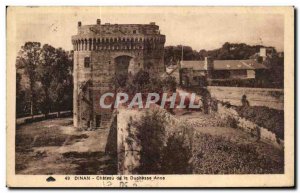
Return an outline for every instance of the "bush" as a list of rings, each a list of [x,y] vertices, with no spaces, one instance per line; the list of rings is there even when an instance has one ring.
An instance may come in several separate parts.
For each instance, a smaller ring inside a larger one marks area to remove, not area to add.
[[[165,138],[165,118],[157,111],[151,112],[147,112],[138,122],[134,123],[136,125],[138,134],[137,135],[138,140],[141,142],[140,166],[137,170],[138,173],[145,174],[156,174],[160,172],[161,166],[162,155],[164,146]]]
[[[226,118],[226,125],[232,128],[237,128],[238,122],[237,124],[237,120],[233,117],[230,116]]]
[[[161,79],[157,77],[151,77],[147,71],[141,70],[140,71],[131,77],[128,78],[124,77],[115,78],[116,83],[116,87],[131,95],[133,95],[137,93],[161,93],[165,90],[166,91],[176,91],[177,84],[175,78],[173,77],[166,77],[165,79]]]
[[[274,133],[278,138],[283,139],[284,139],[284,112],[283,110],[279,110],[273,109],[263,106],[253,106],[251,107],[236,107],[236,109],[239,115],[244,118],[255,123],[260,126],[265,128]]]
[[[175,77],[169,76],[166,77],[166,78],[162,80],[162,84],[165,90],[167,90],[172,92],[176,92],[177,84]]]
[[[256,148],[260,148],[251,144],[241,144],[230,140],[220,136],[214,136],[207,134],[200,133],[196,133],[193,151],[193,166],[194,170],[193,173],[200,174],[273,174],[278,174],[284,172],[284,165],[283,152],[278,155],[267,154],[270,152],[265,152]]]
[[[211,100],[210,107],[212,111],[217,112],[218,110],[218,100],[214,98],[211,98]]]
[[[166,127],[166,120],[164,115],[158,111],[151,112],[147,112],[139,121],[134,123],[136,127],[138,132],[136,140],[141,143],[140,166],[136,171],[137,173],[142,174],[184,174],[191,173],[192,170],[190,162],[192,155],[191,150],[192,146],[193,134],[193,130],[187,127],[183,126],[179,126],[176,128],[172,128],[172,134],[167,134]]]
[[[188,174],[192,172],[192,169],[189,162],[192,156],[191,150],[189,146],[189,142],[187,140],[187,135],[185,135],[181,133],[174,133],[168,138],[167,142],[167,146],[166,146],[163,151],[162,164],[161,173],[166,174]]]

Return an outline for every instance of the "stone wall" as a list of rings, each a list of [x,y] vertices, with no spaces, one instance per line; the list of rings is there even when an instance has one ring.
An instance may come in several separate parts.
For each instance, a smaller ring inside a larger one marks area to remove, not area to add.
[[[232,108],[228,108],[221,104],[218,104],[218,115],[219,115],[221,119],[228,119],[228,117],[232,118],[233,119],[237,122],[237,127],[253,135],[258,137],[258,133],[260,133],[260,139],[265,142],[270,143],[279,148],[283,148],[284,146],[284,141],[276,137],[276,135],[267,129],[256,124],[246,119],[239,116],[237,112],[237,111]]]
[[[126,175],[131,174],[135,174],[140,165],[141,152],[142,150],[141,143],[137,136],[138,131],[136,127],[133,123],[141,119],[141,117],[150,109],[118,109],[117,120],[118,149],[117,147],[118,155],[118,170],[119,174]],[[176,133],[180,135],[187,135],[187,143],[190,148],[192,147],[193,139],[193,135],[194,129],[191,123],[184,119],[179,119],[157,105],[155,108],[150,110],[159,112],[161,116],[165,119],[166,123],[165,140],[165,147],[167,142],[168,138]]]
[[[284,108],[284,93],[283,89],[279,89],[257,88],[235,87],[210,86],[209,85],[208,89],[210,92],[212,97],[216,98],[216,99],[224,102],[228,102],[233,105],[240,106],[241,104],[241,99],[243,95],[246,95],[248,100],[249,101],[251,106],[266,106],[270,108],[278,109],[279,110],[283,110]]]

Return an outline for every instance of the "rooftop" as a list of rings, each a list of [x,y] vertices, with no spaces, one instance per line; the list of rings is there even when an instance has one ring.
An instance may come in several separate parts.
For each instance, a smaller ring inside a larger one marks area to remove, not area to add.
[[[255,60],[250,59],[248,60],[215,60],[213,61],[214,65],[214,70],[238,70],[242,69],[247,70],[260,69],[264,69],[268,68],[264,65],[255,61]],[[205,61],[182,61],[181,64],[181,68],[193,68],[193,70],[206,70],[204,66],[205,66]]]

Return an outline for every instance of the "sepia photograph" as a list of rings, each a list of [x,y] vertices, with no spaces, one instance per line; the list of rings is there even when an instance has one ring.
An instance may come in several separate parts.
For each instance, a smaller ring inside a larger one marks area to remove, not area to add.
[[[12,187],[256,187],[294,186],[294,7],[20,7],[8,6],[6,11],[7,21],[7,169],[7,186]]]

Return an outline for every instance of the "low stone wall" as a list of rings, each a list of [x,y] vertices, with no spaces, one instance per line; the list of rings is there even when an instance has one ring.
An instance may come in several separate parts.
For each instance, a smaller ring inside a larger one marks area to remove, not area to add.
[[[260,139],[263,141],[270,143],[279,148],[283,148],[284,146],[284,141],[276,137],[276,135],[267,129],[256,124],[239,116],[237,112],[237,111],[232,108],[228,108],[223,105],[219,103],[218,106],[218,115],[219,115],[221,119],[228,119],[228,117],[234,119],[237,123],[237,127],[243,130],[256,136],[260,135]]]
[[[44,114],[35,115],[32,117],[27,117],[17,118],[16,120],[16,124],[19,125],[30,123],[41,121],[48,119],[60,118],[71,117],[73,115],[72,111],[63,111],[58,114],[58,112],[51,113],[50,112],[46,118]]]
[[[118,109],[117,118],[117,140],[118,170],[118,174],[122,175],[135,174],[136,169],[139,168],[140,164],[141,153],[142,149],[141,144],[137,136],[138,132],[136,127],[133,123],[141,119],[142,116],[146,113],[147,109]],[[165,141],[165,146],[167,145],[167,141],[169,137],[176,133],[183,135],[187,133],[186,129],[192,129],[192,125],[183,119],[178,119],[174,116],[165,110],[158,106],[153,109],[149,110],[157,111],[163,116],[166,122]],[[189,132],[188,141],[187,143],[189,147],[192,147],[192,137],[193,133]]]
[[[141,147],[140,142],[136,140],[137,128],[133,126],[133,120],[137,120],[140,119],[141,114],[143,113],[138,110],[134,109],[118,109],[117,122],[117,144],[118,166],[118,174],[123,175],[133,174],[135,169],[139,167],[140,163],[140,153]]]
[[[279,110],[283,110],[284,108],[284,89],[257,88],[235,87],[210,86],[209,85],[208,89],[212,97],[213,97],[221,101],[228,102],[233,105],[240,106],[241,104],[241,99],[243,95],[246,95],[248,100],[249,101],[251,106],[266,106],[270,108],[278,109]]]

